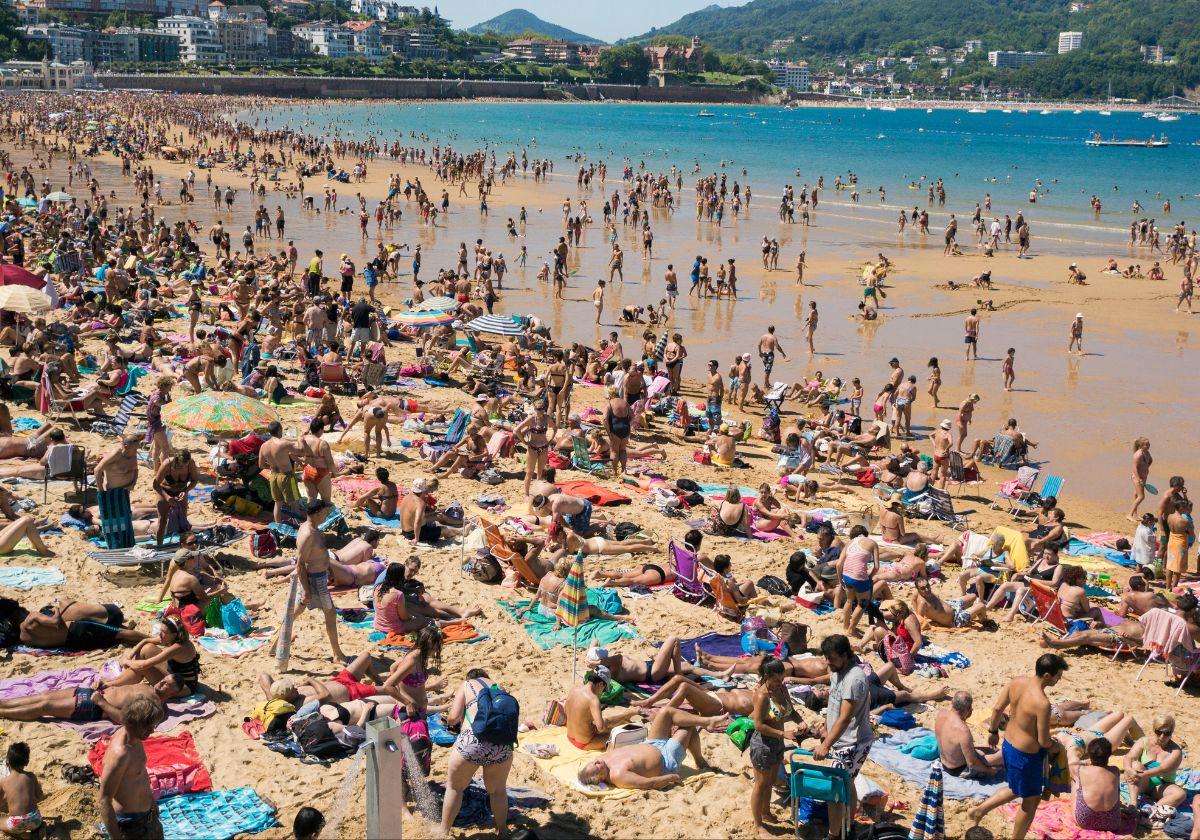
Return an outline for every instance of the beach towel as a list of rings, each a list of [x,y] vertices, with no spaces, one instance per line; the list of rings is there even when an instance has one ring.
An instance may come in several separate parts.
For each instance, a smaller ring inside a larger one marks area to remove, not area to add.
[[[1002,526],[996,528],[994,532],[1000,534],[1004,537],[1004,549],[1007,553],[1010,562],[1016,571],[1023,571],[1029,566],[1029,559],[1025,544],[1023,535],[1012,528]]]
[[[187,496],[188,501],[202,503],[211,501],[213,489],[213,485],[198,486],[188,491]]]
[[[14,431],[33,431],[38,429],[42,426],[42,422],[32,417],[20,417],[12,420],[12,426]]]
[[[740,634],[720,634],[713,631],[693,638],[680,640],[681,657],[691,662],[695,663],[695,652],[697,645],[701,646],[705,652],[718,656],[743,656]],[[655,647],[661,647],[662,642],[656,642]]]
[[[486,640],[491,636],[479,632],[477,628],[468,621],[463,620],[446,625],[442,628],[443,638],[443,644],[460,643],[472,644]],[[370,633],[368,637],[370,642],[385,648],[397,650],[410,650],[413,642],[413,634],[384,633],[376,631]]]
[[[631,498],[607,489],[585,479],[556,482],[555,485],[567,495],[588,499],[595,506],[614,506],[632,503]]]
[[[1115,834],[1111,832],[1082,829],[1076,825],[1074,817],[1074,802],[1072,797],[1060,797],[1042,801],[1039,805],[1027,836],[1036,840],[1115,840],[1126,835]],[[1001,807],[1001,812],[1010,820],[1014,819],[1020,804],[1015,802]]]
[[[168,597],[160,601],[148,599],[137,602],[134,606],[135,610],[156,618],[161,616],[166,609],[171,605],[172,599]]]
[[[907,744],[933,736],[932,730],[923,726],[906,731],[895,732],[876,739],[872,745],[869,756],[870,760],[884,769],[897,774],[916,790],[923,790],[929,778],[932,761],[923,760],[903,752],[902,748]],[[1006,786],[1003,775],[994,782],[983,782],[979,780],[952,776],[945,773],[943,784],[945,799],[984,799]]]
[[[519,619],[518,615],[530,604],[528,600],[515,601],[500,601],[499,603],[511,617],[518,621],[539,648],[548,650],[556,646],[572,647],[573,640],[577,648],[587,648],[594,639],[598,645],[607,645],[623,639],[641,638],[632,626],[609,619],[591,619],[576,627],[561,627],[556,618],[543,616],[535,607]]]
[[[1072,537],[1065,551],[1069,555],[1073,557],[1092,556],[1103,558],[1123,567],[1136,567],[1137,563],[1124,553],[1113,548],[1088,542],[1081,539]]]
[[[719,483],[705,482],[697,481],[698,492],[707,497],[725,496],[731,485]],[[743,486],[738,486],[738,490],[744,500],[748,497],[757,499],[758,493],[757,489]]]
[[[220,790],[166,798],[159,803],[159,814],[165,836],[174,840],[228,840],[239,834],[255,834],[278,826],[274,807],[267,804],[252,788],[244,787],[231,790]]]
[[[212,790],[212,780],[197,750],[191,732],[185,731],[179,735],[173,736],[154,735],[143,742],[146,755],[146,768],[149,775],[152,792],[156,800],[166,797]],[[106,738],[95,743],[87,754],[89,763],[98,777],[102,772],[102,764],[110,739]]]
[[[9,649],[11,653],[35,657],[45,657],[54,656],[75,657],[83,655],[88,651],[81,651],[69,650],[65,648],[41,648],[18,644]]]
[[[935,662],[950,667],[964,669],[970,667],[971,663],[969,659],[960,652],[952,651],[935,644],[927,643],[921,647],[920,651],[914,655],[917,662]]]
[[[378,527],[399,530],[401,527],[401,521],[398,515],[393,518],[386,518],[378,517],[364,511],[367,518],[372,524]]]
[[[353,501],[367,491],[379,485],[378,480],[357,476],[342,476],[332,480],[333,486],[343,492]]]
[[[356,613],[361,611],[365,613],[365,617],[357,621],[350,621],[346,617],[347,610],[340,609],[337,611],[339,620],[343,624],[353,629],[368,632],[372,632],[374,625],[374,610],[358,608],[350,608]]]
[[[44,586],[58,586],[63,584],[65,580],[63,573],[57,568],[52,567],[44,568],[14,567],[0,568],[0,587],[5,587],[22,591],[27,591],[35,587]]]
[[[130,548],[136,543],[132,519],[129,490],[125,488],[114,488],[97,492],[97,502],[104,547],[111,550],[115,549]]]
[[[194,694],[187,697],[174,699],[165,704],[166,715],[155,731],[160,734],[168,733],[182,724],[192,720],[207,718],[216,713],[216,704],[202,695]],[[118,727],[113,723],[107,720],[85,723],[78,723],[60,719],[54,719],[50,722],[75,731],[85,741],[94,742],[115,732]]]
[[[0,681],[0,699],[12,699],[36,695],[49,691],[64,689],[72,689],[92,683],[97,677],[111,679],[119,676],[122,670],[118,660],[114,658],[105,662],[100,668],[85,667],[69,670],[46,672],[32,675],[15,677]]]
[[[568,741],[565,727],[550,726],[531,730],[517,736],[521,749],[516,753],[536,762],[537,766],[568,788],[591,798],[622,799],[634,794],[633,790],[616,788],[608,785],[584,786],[578,781],[577,774],[582,767],[594,759],[603,755],[602,751],[580,750]],[[679,772],[684,784],[694,788],[697,782],[715,775],[711,770],[702,772],[696,769],[692,757],[687,752]],[[547,759],[536,758],[523,748],[535,744],[546,744],[557,748],[557,755]]]
[[[222,637],[206,635],[198,637],[196,641],[205,651],[222,656],[237,657],[252,653],[262,648],[270,642],[275,633],[275,628],[269,627],[256,629],[247,636]]]
[[[1118,541],[1122,539],[1129,539],[1128,535],[1110,531],[1099,531],[1083,535],[1079,538],[1085,542],[1114,549]]]

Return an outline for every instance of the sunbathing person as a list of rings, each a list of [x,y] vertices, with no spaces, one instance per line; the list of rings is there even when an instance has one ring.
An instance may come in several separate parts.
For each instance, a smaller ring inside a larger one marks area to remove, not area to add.
[[[521,618],[529,611],[535,608],[543,618],[556,618],[559,599],[574,560],[573,555],[563,555],[551,570],[544,575],[538,585],[538,589],[533,599],[521,614]],[[632,623],[633,619],[628,616],[612,615],[593,605],[588,605],[584,620],[599,618]]]
[[[946,685],[927,685],[910,689],[906,687],[900,682],[898,672],[890,662],[878,667],[874,667],[866,674],[870,696],[870,710],[881,711],[891,708],[898,708],[909,704],[933,702],[948,699],[952,690]],[[812,681],[812,689],[804,695],[803,702],[811,711],[823,711],[828,705],[830,696],[829,673],[822,677]],[[886,683],[892,683],[896,688],[889,688]]]
[[[1104,626],[1103,614],[1099,607],[1092,606],[1086,592],[1087,574],[1082,567],[1075,565],[1066,565],[1064,569],[1062,584],[1057,588],[1061,606],[1061,611],[1069,633],[1075,630],[1089,629],[1095,625]]]
[[[607,747],[609,734],[613,728],[627,722],[642,712],[640,708],[632,707],[622,711],[614,711],[605,715],[601,708],[600,695],[609,688],[613,678],[607,666],[596,664],[584,674],[582,683],[569,691],[563,702],[566,719],[567,739],[576,748],[586,750],[603,750]]]
[[[101,679],[96,685],[98,689],[144,682],[154,686],[169,675],[177,676],[189,693],[197,692],[199,685],[200,657],[186,628],[178,617],[166,616],[161,619],[158,636],[139,641],[131,651],[118,661],[124,670],[119,676],[110,680]]]
[[[388,470],[382,467],[376,469],[375,474],[379,485],[368,490],[352,502],[352,508],[366,510],[371,516],[382,519],[395,519],[400,497],[400,492],[395,482],[391,481]]]
[[[1086,646],[1107,649],[1121,647],[1136,649],[1140,644],[1144,636],[1144,629],[1137,619],[1128,619],[1112,626],[1088,627],[1075,630],[1062,637],[1055,636],[1043,632],[1041,639],[1042,646],[1055,650],[1063,650]]]
[[[355,587],[373,585],[386,568],[386,561],[373,558],[383,535],[373,529],[366,529],[361,537],[356,537],[340,549],[330,551],[330,572],[333,583],[338,586]],[[266,569],[266,579],[290,576],[295,571],[295,559],[278,558],[254,563],[255,568]]]
[[[928,579],[928,547],[924,544],[917,544],[907,553],[894,563],[881,564],[873,575],[874,593],[875,600],[885,600],[892,597],[888,583],[905,583]]]
[[[594,645],[587,651],[588,664],[606,668],[612,678],[622,683],[637,683],[650,684],[662,682],[674,674],[700,673],[706,675],[715,675],[719,673],[705,668],[697,668],[681,657],[679,638],[675,636],[667,636],[652,659],[641,659],[617,653],[611,655],[608,650]]]
[[[1086,750],[1087,745],[1096,739],[1106,739],[1114,749],[1120,748],[1127,738],[1140,739],[1145,733],[1132,715],[1118,709],[1107,714],[1089,729],[1072,731],[1064,729],[1052,736],[1067,749],[1073,745],[1082,750]]]
[[[986,616],[987,605],[974,595],[967,595],[960,599],[944,601],[933,592],[928,581],[918,581],[912,604],[913,611],[921,618],[941,627],[965,627],[977,620],[986,629],[995,625]]]
[[[891,661],[883,641],[889,636],[897,638],[906,645],[910,653],[916,654],[926,641],[921,629],[920,621],[905,602],[897,599],[888,599],[880,602],[880,611],[887,624],[883,626],[876,624],[870,626],[865,630],[862,639],[853,647],[861,654],[876,647],[879,656],[886,662]]]
[[[768,655],[780,659],[785,668],[785,676],[801,679],[817,677],[828,674],[828,667],[823,658],[809,655],[806,646],[808,627],[798,623],[785,621],[778,624],[779,644],[773,645],[769,651],[759,647],[759,652],[752,654],[748,652],[740,656],[727,656],[708,653],[697,644],[695,656],[697,666],[718,673],[744,674],[757,673],[763,659]],[[747,650],[745,639],[743,639],[743,651]]]
[[[393,703],[397,698],[385,695],[380,686],[363,681],[364,676],[375,676],[370,653],[366,652],[359,655],[331,679],[320,680],[309,677],[297,682],[289,678],[275,678],[270,674],[261,672],[257,683],[266,700],[282,699],[298,707],[306,702],[314,700],[322,702],[342,703],[352,700],[371,699]]]
[[[566,527],[579,537],[587,537],[593,533],[593,519],[598,523],[605,521],[603,517],[596,515],[591,500],[569,495],[564,492],[548,498],[539,494],[532,497],[529,506],[530,512],[541,520],[548,516],[552,522]]]
[[[953,776],[990,779],[996,776],[1004,767],[1003,754],[998,750],[988,747],[981,750],[974,744],[974,735],[968,723],[973,710],[973,697],[969,691],[957,691],[952,695],[950,707],[938,710],[935,720],[934,731],[938,746],[939,758],[945,771]]]
[[[841,441],[832,442],[829,448],[829,459],[848,472],[857,472],[869,466],[868,456],[876,446],[890,448],[888,423],[877,420],[872,422],[870,429],[858,435],[852,435]],[[850,460],[845,460],[847,455],[851,456]]]
[[[9,459],[37,459],[42,457],[50,444],[56,442],[54,432],[58,432],[61,437],[57,442],[65,442],[65,436],[53,423],[45,423],[29,436],[0,437],[0,460]]]
[[[230,594],[226,584],[217,574],[209,559],[199,552],[185,547],[178,550],[173,557],[158,596],[160,601],[170,594],[173,607],[181,612],[189,606],[195,606],[203,616],[211,599]]]
[[[677,708],[667,707],[657,711],[650,723],[647,740],[642,743],[619,747],[590,762],[580,769],[577,776],[579,782],[585,785],[610,784],[618,788],[644,790],[662,790],[678,784],[681,780],[679,773],[685,750],[692,755],[699,770],[709,767],[702,755],[698,730],[702,728],[710,732],[721,731],[728,723],[724,716],[700,717]]]
[[[920,544],[936,544],[936,540],[906,529],[903,505],[899,494],[893,494],[888,500],[879,517],[879,529],[884,540],[891,543],[913,546]]]
[[[641,566],[640,570],[627,568],[615,571],[598,570],[594,572],[596,577],[612,587],[628,587],[639,586],[654,587],[672,583],[676,580],[676,570],[673,562],[669,561],[664,565],[653,563],[646,563]]]
[[[124,616],[120,608],[114,604],[100,604],[61,599],[52,607],[48,606],[39,611],[27,612],[17,606],[13,613],[14,619],[20,620],[20,640],[22,644],[40,648],[66,648],[73,651],[86,651],[110,648],[119,644],[130,646],[147,638],[146,634],[123,627]]]
[[[1123,593],[1115,611],[1119,615],[1131,618],[1141,616],[1150,609],[1159,608],[1166,609],[1171,605],[1162,594],[1156,591],[1149,591],[1146,578],[1138,573],[1130,577],[1127,583],[1127,589]]]
[[[106,719],[119,726],[125,722],[121,711],[136,698],[145,697],[161,703],[190,693],[177,676],[169,675],[154,685],[139,684],[111,687],[102,690],[94,687],[81,687],[47,691],[40,694],[0,701],[0,719],[23,721],[35,721],[45,718],[66,720],[76,723],[91,723]]]
[[[0,555],[5,555],[13,552],[21,541],[27,538],[37,554],[43,557],[52,557],[56,556],[55,552],[48,547],[42,539],[38,529],[38,521],[32,515],[23,515],[14,521],[7,524],[0,532]]]
[[[611,540],[600,536],[581,538],[555,522],[547,528],[547,541],[545,549],[548,553],[547,562],[554,564],[560,556],[566,554],[574,555],[578,551],[583,551],[584,555],[611,556],[623,554],[636,554],[660,551],[661,547],[654,540],[629,538],[622,540]]]

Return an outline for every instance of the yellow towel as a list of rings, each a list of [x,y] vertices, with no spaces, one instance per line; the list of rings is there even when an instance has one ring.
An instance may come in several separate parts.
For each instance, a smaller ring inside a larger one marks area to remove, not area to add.
[[[579,749],[568,741],[565,727],[550,726],[529,731],[518,736],[519,743],[522,748],[530,744],[548,744],[557,747],[558,755],[548,759],[539,759],[521,749],[519,753],[537,761],[537,765],[568,788],[593,798],[621,799],[634,794],[634,790],[618,788],[606,785],[602,787],[582,785],[578,780],[577,775],[580,769],[589,762],[605,753],[601,751]],[[687,754],[679,772],[684,785],[694,784],[699,780],[715,775],[712,771],[701,771],[695,768],[691,757]]]
[[[1030,561],[1026,549],[1023,535],[1014,529],[1002,526],[996,528],[994,532],[1002,535],[1005,541],[1004,546],[1012,565],[1018,572],[1023,571],[1028,567]]]

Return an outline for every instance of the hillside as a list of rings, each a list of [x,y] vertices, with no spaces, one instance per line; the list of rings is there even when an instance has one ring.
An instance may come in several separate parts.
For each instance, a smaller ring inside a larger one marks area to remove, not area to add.
[[[544,20],[524,9],[512,9],[471,27],[467,31],[474,34],[493,33],[501,35],[518,36],[528,33],[533,33],[554,39],[586,44],[603,44],[601,40],[582,34]]]

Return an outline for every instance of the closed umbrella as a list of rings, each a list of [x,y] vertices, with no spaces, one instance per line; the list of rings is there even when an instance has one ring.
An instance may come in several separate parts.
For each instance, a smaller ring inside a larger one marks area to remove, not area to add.
[[[945,840],[945,835],[942,768],[940,761],[934,761],[932,765],[930,775],[915,816],[908,840]]]
[[[586,585],[584,577],[583,552],[578,550],[559,596],[556,614],[559,621],[565,626],[575,628],[572,645],[573,653],[572,681],[574,681],[576,667],[578,626],[588,619],[591,611],[587,601]]]
[[[25,315],[48,312],[53,308],[50,298],[43,292],[24,285],[5,285],[0,287],[0,310],[4,310]]]
[[[511,315],[484,315],[466,324],[465,328],[472,331],[494,334],[515,336],[522,334],[523,328],[520,322]]]
[[[58,191],[50,193],[46,197],[46,199],[51,202],[70,202],[74,200],[74,197],[62,191]]]
[[[397,323],[406,326],[421,328],[430,328],[453,323],[456,319],[455,314],[436,310],[420,311],[414,309],[400,314],[396,319]]]
[[[23,286],[40,291],[44,289],[45,285],[44,279],[34,274],[21,266],[13,264],[0,264],[0,286]]]
[[[264,403],[236,392],[205,392],[169,403],[162,411],[162,417],[166,422],[179,429],[221,435],[243,435],[253,431],[262,431],[272,422],[279,419],[276,413]]]
[[[423,301],[413,306],[412,309],[421,311],[436,310],[441,310],[448,311],[453,310],[457,307],[458,302],[455,298],[447,296],[437,296]]]

